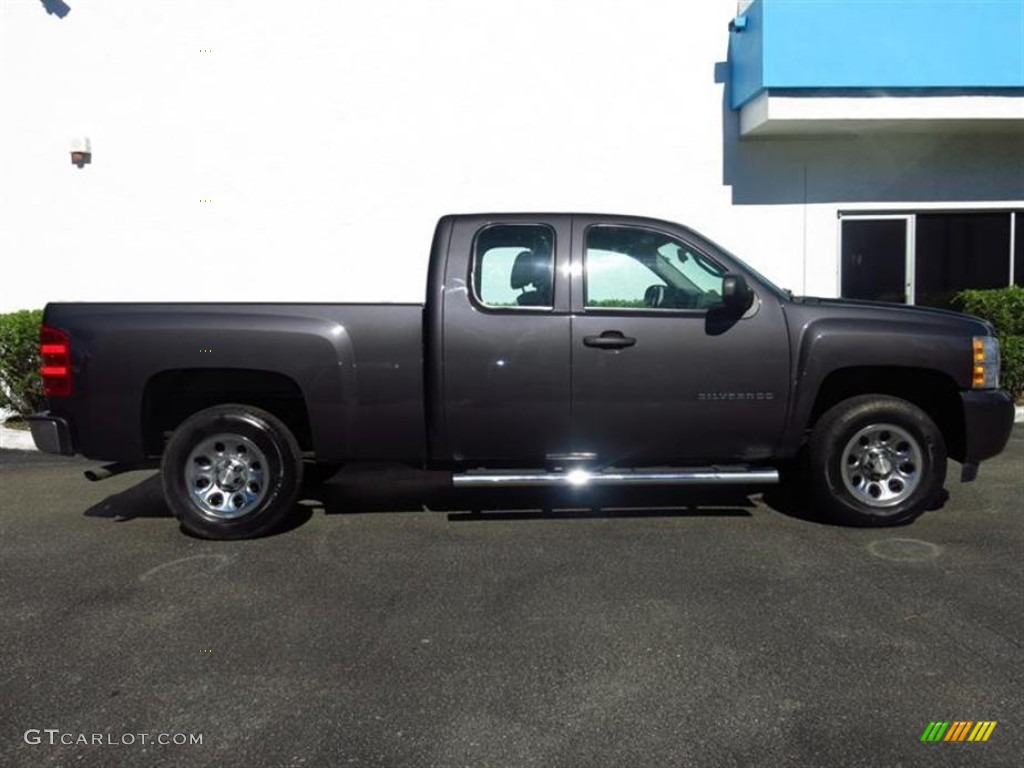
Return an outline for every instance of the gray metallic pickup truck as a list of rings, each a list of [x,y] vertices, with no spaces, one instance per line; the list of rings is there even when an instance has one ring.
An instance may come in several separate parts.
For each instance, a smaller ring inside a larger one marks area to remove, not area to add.
[[[160,463],[165,500],[187,532],[209,538],[242,538],[266,534],[293,511],[304,477],[355,462],[397,462],[451,473],[455,487],[774,484],[782,477],[806,490],[809,509],[850,525],[889,525],[909,522],[938,500],[949,456],[962,464],[962,481],[974,480],[980,462],[1001,452],[1013,427],[1013,401],[999,389],[999,345],[989,324],[970,316],[898,305],[793,297],[702,236],[678,224],[642,218],[595,215],[498,215],[444,216],[434,232],[425,304],[49,304],[41,333],[42,373],[50,410],[30,418],[34,441],[43,450],[114,462],[91,477]]]

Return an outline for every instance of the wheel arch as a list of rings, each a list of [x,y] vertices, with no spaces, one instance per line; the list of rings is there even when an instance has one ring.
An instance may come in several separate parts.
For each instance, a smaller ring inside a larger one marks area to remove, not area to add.
[[[253,406],[271,413],[283,422],[295,437],[303,451],[315,450],[307,405],[303,391],[295,380],[281,373],[257,369],[233,368],[179,368],[161,371],[148,379],[143,389],[141,423],[144,450],[148,456],[158,456],[162,453],[170,433],[191,415],[210,407],[228,403]]]
[[[943,436],[949,457],[962,461],[966,446],[963,410],[959,388],[950,376],[940,371],[924,368],[889,366],[860,366],[836,369],[826,376],[819,387],[805,426],[805,436],[812,430],[822,415],[839,402],[860,395],[885,395],[901,398],[921,408],[936,424]]]

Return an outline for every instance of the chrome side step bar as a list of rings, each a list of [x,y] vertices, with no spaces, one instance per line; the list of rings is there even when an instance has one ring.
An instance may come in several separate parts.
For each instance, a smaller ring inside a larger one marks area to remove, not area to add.
[[[564,486],[581,487],[631,485],[670,485],[715,486],[742,484],[778,484],[780,475],[776,469],[736,470],[709,468],[707,469],[650,472],[622,470],[598,471],[575,469],[565,472],[522,471],[457,473],[452,476],[455,488],[540,487]]]

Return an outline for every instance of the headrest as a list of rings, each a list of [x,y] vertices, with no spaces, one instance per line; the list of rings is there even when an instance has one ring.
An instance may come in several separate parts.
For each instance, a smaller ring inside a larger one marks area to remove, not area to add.
[[[548,286],[551,280],[551,258],[539,255],[530,250],[523,250],[515,258],[510,276],[510,285],[512,289],[518,290],[531,285],[538,289]]]

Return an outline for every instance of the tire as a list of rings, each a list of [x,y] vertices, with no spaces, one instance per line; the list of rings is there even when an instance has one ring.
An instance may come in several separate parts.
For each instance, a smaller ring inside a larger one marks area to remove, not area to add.
[[[886,395],[863,395],[840,402],[825,413],[815,426],[809,446],[809,478],[815,501],[833,521],[846,525],[875,527],[901,525],[911,522],[932,505],[942,492],[946,475],[947,453],[943,435],[930,417],[921,409],[908,401]]]
[[[162,486],[166,502],[186,532],[202,538],[224,540],[254,538],[271,532],[293,511],[302,483],[303,468],[302,457],[297,441],[282,421],[264,410],[250,406],[233,404],[213,407],[197,412],[178,426],[167,445],[161,462]]]

